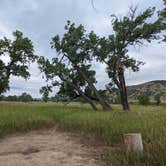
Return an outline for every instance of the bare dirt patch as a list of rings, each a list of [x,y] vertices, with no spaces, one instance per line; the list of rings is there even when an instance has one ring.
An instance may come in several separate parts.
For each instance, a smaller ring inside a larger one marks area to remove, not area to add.
[[[104,164],[101,160],[101,156],[103,152],[102,147],[92,146],[83,143],[78,135],[79,134],[74,134],[62,132],[55,129],[48,129],[50,130],[34,131],[24,134],[17,134],[4,138],[0,140],[0,166],[100,166]]]

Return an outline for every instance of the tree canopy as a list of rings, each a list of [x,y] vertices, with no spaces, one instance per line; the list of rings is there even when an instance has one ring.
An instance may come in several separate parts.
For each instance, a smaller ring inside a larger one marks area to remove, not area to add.
[[[97,110],[97,107],[96,107],[94,102],[88,97],[86,96],[84,92],[84,88],[87,86],[86,82],[82,78],[72,66],[68,66],[61,58],[53,58],[51,62],[43,57],[40,57],[38,61],[40,66],[39,66],[41,71],[45,74],[46,79],[49,85],[46,86],[41,89],[41,93],[43,93],[45,94],[43,95],[48,97],[48,92],[52,91],[52,88],[57,87],[59,87],[59,91],[57,93],[58,96],[66,100],[70,99],[71,100],[79,96],[80,96],[88,102],[93,108],[93,109]],[[82,71],[84,71],[90,78],[91,76],[94,83],[96,81],[94,77],[95,73],[94,71],[88,69],[91,67],[88,65],[83,65],[80,67]]]
[[[54,36],[51,43],[52,48],[55,48],[57,52],[57,57],[53,59],[52,65],[56,64],[57,65],[53,67],[55,73],[55,69],[60,73],[56,73],[60,79],[64,81],[65,80],[69,84],[71,88],[77,89],[77,91],[83,95],[85,95],[82,90],[83,89],[87,86],[93,91],[100,104],[101,104],[104,110],[108,110],[111,109],[110,105],[101,97],[96,88],[94,84],[96,83],[95,75],[95,71],[91,70],[92,56],[93,46],[94,48],[97,42],[96,37],[96,36],[93,31],[89,33],[87,33],[82,25],[79,25],[77,28],[73,22],[71,25],[70,21],[68,21],[66,26],[65,27],[65,32],[61,39],[59,35]],[[48,69],[48,71],[51,70],[51,67],[46,69]],[[67,84],[63,84],[63,86],[65,85]],[[68,81],[71,80],[70,82]]]
[[[127,97],[126,85],[125,80],[124,73],[126,69],[130,69],[134,72],[138,71],[140,66],[145,63],[138,61],[134,58],[129,56],[129,46],[142,46],[146,42],[151,42],[152,40],[156,40],[160,39],[160,33],[164,28],[161,19],[158,19],[151,21],[148,20],[153,16],[155,12],[155,8],[149,8],[141,13],[137,14],[137,8],[131,8],[127,16],[120,18],[112,14],[112,21],[113,33],[107,37],[99,38],[98,41],[99,41],[94,54],[97,58],[97,60],[107,65],[107,71],[108,75],[112,82],[116,84],[120,92],[121,100],[122,105],[124,110],[130,110]]]
[[[166,0],[163,0],[164,4],[164,8],[162,10],[158,12],[159,18],[161,21],[162,19],[163,26],[162,24],[163,28],[165,28],[166,30]],[[164,34],[164,40],[162,40],[166,42],[166,34]]]
[[[32,44],[31,40],[26,37],[24,37],[22,32],[18,31],[14,31],[16,32],[13,32],[14,39],[12,42],[9,38],[8,40],[5,36],[3,39],[0,39],[0,58],[1,56],[0,63],[0,94],[4,93],[8,88],[9,90],[9,83],[10,77],[11,75],[15,76],[19,76],[25,78],[23,79],[28,79],[30,76],[30,74],[28,70],[29,66],[29,63],[34,61],[36,58],[36,56],[34,54],[33,44]],[[8,63],[4,61],[5,57],[9,59]]]

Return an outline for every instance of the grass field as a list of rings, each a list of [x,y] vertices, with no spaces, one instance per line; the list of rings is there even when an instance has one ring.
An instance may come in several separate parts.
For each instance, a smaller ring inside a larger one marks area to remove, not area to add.
[[[0,102],[0,136],[2,137],[6,135],[14,132],[19,131],[25,132],[33,129],[49,127],[56,125],[61,128],[67,131],[80,131],[86,133],[92,133],[97,138],[98,138],[106,144],[111,145],[110,150],[106,157],[107,162],[115,166],[166,166],[166,106],[146,106],[131,105],[132,112],[128,113],[122,111],[120,105],[113,105],[114,111],[106,112],[101,111],[97,112],[93,111],[85,104],[79,104],[73,103],[68,105],[52,103],[26,103],[10,103]],[[140,154],[132,152],[129,153],[124,150],[123,146],[123,134],[131,132],[141,132],[143,139],[144,148],[144,152]]]

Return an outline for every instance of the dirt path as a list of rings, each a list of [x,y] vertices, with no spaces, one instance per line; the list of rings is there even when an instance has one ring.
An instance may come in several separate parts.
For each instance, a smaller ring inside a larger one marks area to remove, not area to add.
[[[101,152],[100,154],[101,149],[86,145],[81,142],[75,135],[63,132],[58,131],[55,129],[51,129],[46,131],[35,131],[24,134],[19,134],[10,136],[0,140],[0,166],[98,166],[102,165],[100,158]]]

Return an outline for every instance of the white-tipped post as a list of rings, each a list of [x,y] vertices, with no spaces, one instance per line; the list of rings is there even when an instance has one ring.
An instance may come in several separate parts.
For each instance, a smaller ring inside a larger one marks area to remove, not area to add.
[[[126,133],[128,134],[124,134],[124,142],[127,149],[127,151],[141,151],[139,152],[143,151],[143,148],[142,137],[140,133]]]

